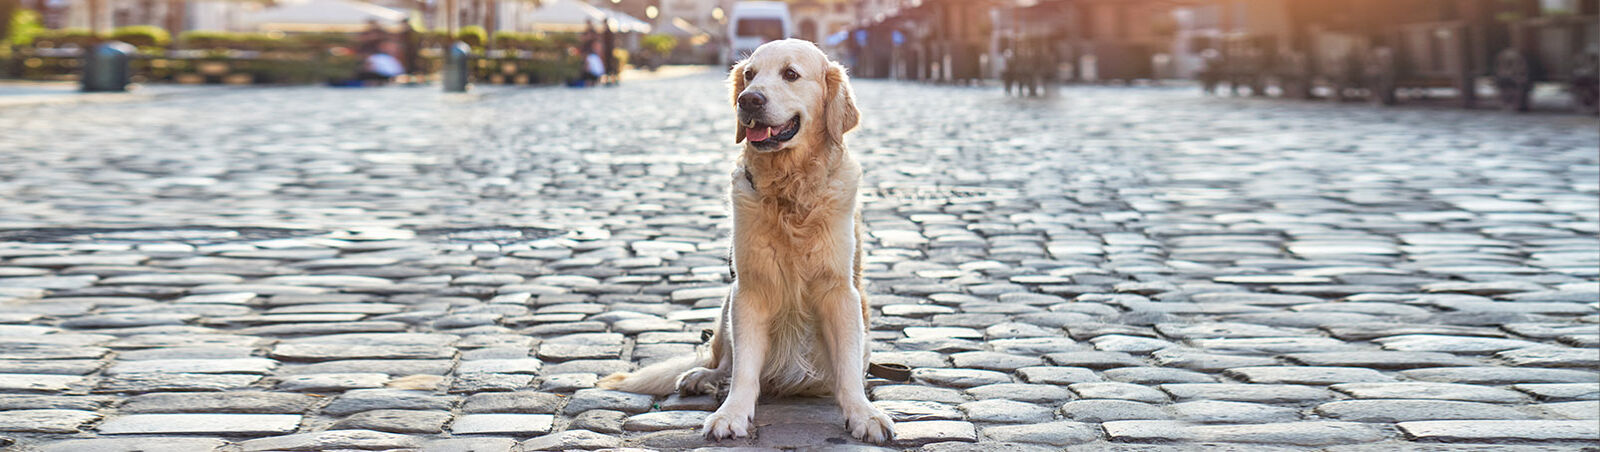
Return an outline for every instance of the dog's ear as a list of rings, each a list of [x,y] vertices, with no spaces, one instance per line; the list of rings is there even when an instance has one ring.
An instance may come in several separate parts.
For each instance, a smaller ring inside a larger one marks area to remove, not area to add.
[[[853,94],[850,89],[848,76],[844,67],[836,62],[829,62],[826,77],[827,90],[825,103],[826,127],[830,140],[836,143],[842,143],[844,134],[855,128],[859,122],[859,112],[855,104]]]
[[[743,76],[745,66],[744,62],[738,62],[731,68],[729,76],[729,82],[733,107],[737,112],[738,100],[739,96],[744,90],[746,86],[746,82]],[[746,135],[746,127],[737,119],[739,115],[735,114],[736,124],[736,130],[735,143],[738,144],[744,142]]]

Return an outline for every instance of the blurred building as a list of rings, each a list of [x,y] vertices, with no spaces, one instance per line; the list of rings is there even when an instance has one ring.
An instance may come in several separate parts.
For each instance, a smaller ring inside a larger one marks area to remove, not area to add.
[[[42,0],[30,5],[25,1],[23,7],[43,12],[46,26],[60,28],[92,28],[99,26],[107,29],[133,25],[147,25],[163,27],[174,33],[190,30],[240,30],[240,16],[259,10],[264,6],[258,2],[233,0],[80,0],[64,1]]]
[[[846,31],[854,21],[856,14],[856,1],[846,0],[789,0],[790,12],[796,26],[796,37],[820,43],[833,34]]]

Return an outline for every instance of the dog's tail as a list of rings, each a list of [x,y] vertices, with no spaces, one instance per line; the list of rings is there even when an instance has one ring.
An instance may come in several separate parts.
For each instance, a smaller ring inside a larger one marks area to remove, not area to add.
[[[597,385],[603,388],[635,393],[655,395],[667,395],[675,393],[678,377],[693,368],[703,366],[709,362],[703,355],[697,353],[693,355],[673,358],[647,366],[631,373],[623,372],[610,375],[600,380]]]

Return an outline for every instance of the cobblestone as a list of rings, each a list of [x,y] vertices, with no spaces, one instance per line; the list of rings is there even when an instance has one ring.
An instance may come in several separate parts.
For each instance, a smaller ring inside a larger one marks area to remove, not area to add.
[[[629,83],[611,90],[509,89],[459,97],[411,89],[270,88],[136,102],[0,107],[0,230],[39,233],[98,225],[149,225],[166,230],[34,243],[0,242],[0,432],[24,450],[480,450],[748,447],[787,450],[878,450],[851,440],[831,399],[766,400],[758,410],[756,440],[708,443],[696,428],[715,396],[655,398],[593,389],[598,376],[694,351],[728,291],[725,189],[728,161],[726,94],[720,76]],[[1600,133],[1581,117],[1231,100],[1160,87],[1066,87],[1055,101],[1002,102],[998,90],[861,81],[855,86],[865,121],[849,143],[863,165],[864,271],[872,307],[873,360],[913,367],[912,382],[871,381],[870,397],[900,420],[891,450],[1456,450],[1576,450],[1597,436],[1593,417],[1600,394],[1600,257]],[[493,242],[428,229],[546,226],[548,236]],[[289,227],[271,239],[246,238],[245,227]]]

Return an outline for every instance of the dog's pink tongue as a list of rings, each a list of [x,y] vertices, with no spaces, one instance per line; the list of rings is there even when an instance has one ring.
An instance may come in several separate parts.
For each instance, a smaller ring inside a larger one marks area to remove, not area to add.
[[[764,141],[770,137],[772,129],[768,127],[756,127],[747,129],[746,136],[749,141],[754,142]]]

